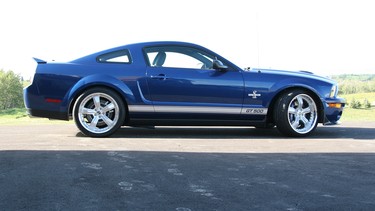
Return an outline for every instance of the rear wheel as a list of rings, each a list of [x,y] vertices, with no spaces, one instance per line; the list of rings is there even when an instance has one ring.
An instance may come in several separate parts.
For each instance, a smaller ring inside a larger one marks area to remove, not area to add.
[[[74,114],[74,119],[77,126],[82,133],[88,136],[95,137],[103,137],[108,136],[112,134],[121,126],[124,121],[125,117],[125,107],[123,102],[121,98],[114,92],[108,89],[102,88],[94,88],[86,91],[76,100],[73,110]]]
[[[275,123],[279,131],[284,134],[288,136],[296,136],[294,137],[306,136],[310,134],[314,131],[318,123],[318,111],[316,103],[310,93],[303,90],[299,90],[295,89],[287,92],[282,95],[277,102],[274,112],[275,119]]]

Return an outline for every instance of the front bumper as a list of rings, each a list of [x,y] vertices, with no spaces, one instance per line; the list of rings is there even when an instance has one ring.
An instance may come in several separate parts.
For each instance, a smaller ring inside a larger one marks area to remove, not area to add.
[[[333,99],[327,99],[324,103],[324,121],[323,123],[324,125],[329,124],[337,124],[337,123],[340,119],[343,113],[344,108],[346,103],[345,99],[341,98],[335,98]]]

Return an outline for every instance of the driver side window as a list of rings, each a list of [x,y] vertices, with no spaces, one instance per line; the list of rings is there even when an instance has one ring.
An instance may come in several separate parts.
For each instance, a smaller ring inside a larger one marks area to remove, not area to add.
[[[164,67],[177,68],[200,69],[212,69],[213,59],[208,55],[196,49],[187,47],[175,46],[166,46],[161,47],[155,47],[146,49],[146,53],[151,67]]]

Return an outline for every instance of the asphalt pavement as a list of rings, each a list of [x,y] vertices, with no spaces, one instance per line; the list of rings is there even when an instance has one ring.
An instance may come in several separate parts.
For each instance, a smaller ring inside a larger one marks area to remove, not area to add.
[[[0,126],[0,210],[174,210],[178,211],[209,210],[375,210],[375,122],[356,122],[330,127],[319,127],[314,135],[306,138],[287,138],[280,135],[276,129],[264,129],[229,127],[159,127],[155,129],[135,128],[122,128],[113,137],[100,139],[84,137],[73,124],[63,125],[44,125]]]

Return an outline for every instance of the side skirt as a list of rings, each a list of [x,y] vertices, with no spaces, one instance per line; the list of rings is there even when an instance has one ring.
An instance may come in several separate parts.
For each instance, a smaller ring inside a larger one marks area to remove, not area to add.
[[[171,119],[154,119],[150,120],[140,119],[132,119],[128,122],[127,122],[126,126],[251,126],[262,127],[266,126],[266,121],[262,120],[257,121],[241,120],[220,120],[194,119],[196,120],[188,119],[181,119],[177,120]]]

